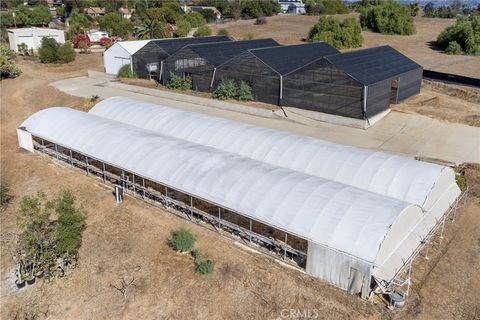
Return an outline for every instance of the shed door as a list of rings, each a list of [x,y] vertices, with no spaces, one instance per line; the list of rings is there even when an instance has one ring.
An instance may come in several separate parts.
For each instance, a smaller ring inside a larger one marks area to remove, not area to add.
[[[18,39],[17,45],[23,43],[25,43],[28,47],[29,49],[33,48],[35,49],[33,40],[33,36],[19,36]]]

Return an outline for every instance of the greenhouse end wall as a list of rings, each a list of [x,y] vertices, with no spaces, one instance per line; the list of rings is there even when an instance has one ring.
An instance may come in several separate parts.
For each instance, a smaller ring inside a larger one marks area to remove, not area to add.
[[[363,86],[342,71],[336,68],[323,59],[317,61],[287,75],[283,79],[283,105],[303,109],[331,114],[353,118],[363,119]]]
[[[152,65],[156,64],[157,70],[154,74],[158,80],[160,76],[161,62],[168,57],[167,53],[155,44],[153,42],[149,42],[149,43],[132,55],[133,70],[139,78],[148,79],[150,74],[148,67],[148,65]]]
[[[203,91],[209,91],[213,74],[213,66],[207,61],[201,57],[195,52],[189,48],[184,48],[179,51],[164,61],[163,66],[163,72],[164,76],[162,82],[164,85],[170,83],[171,73],[181,77],[188,76],[192,76],[192,86],[194,90]]]
[[[222,80],[231,79],[236,82],[245,81],[251,86],[254,100],[277,105],[279,103],[280,87],[280,76],[249,52],[246,52],[231,60],[227,63],[217,69],[215,79],[215,87],[217,87]]]

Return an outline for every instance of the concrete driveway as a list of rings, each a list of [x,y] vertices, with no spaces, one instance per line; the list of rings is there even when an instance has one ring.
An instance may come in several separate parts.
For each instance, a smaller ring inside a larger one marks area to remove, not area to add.
[[[302,119],[295,121],[281,118],[275,115],[269,117],[264,114],[254,115],[249,107],[228,103],[225,108],[219,108],[219,102],[209,99],[195,97],[153,89],[147,89],[134,86],[122,85],[122,89],[105,86],[106,78],[98,75],[97,77],[80,77],[58,81],[50,84],[56,88],[71,95],[88,98],[95,94],[103,99],[113,96],[125,96],[149,102],[241,121],[263,126],[310,136],[343,144],[432,159],[455,163],[471,162],[480,163],[480,128],[459,124],[444,122],[417,114],[402,113],[394,111],[389,114],[383,119],[367,130],[359,129],[312,120],[302,122]],[[247,113],[239,112],[243,107]]]

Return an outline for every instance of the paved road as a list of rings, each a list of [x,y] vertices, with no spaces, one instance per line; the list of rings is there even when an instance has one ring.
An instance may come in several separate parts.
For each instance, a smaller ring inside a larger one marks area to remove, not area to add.
[[[415,114],[392,112],[372,127],[366,130],[353,128],[316,121],[309,121],[307,125],[278,118],[268,118],[224,110],[190,102],[180,101],[182,95],[178,95],[174,101],[171,96],[167,98],[142,94],[120,89],[98,86],[106,79],[98,78],[79,77],[55,82],[50,84],[58,89],[72,95],[89,98],[93,95],[99,95],[102,99],[113,96],[125,96],[154,103],[212,115],[310,136],[344,144],[426,158],[430,158],[454,163],[471,162],[480,163],[480,128],[470,126],[439,121],[428,117]],[[192,101],[191,95],[188,100]]]

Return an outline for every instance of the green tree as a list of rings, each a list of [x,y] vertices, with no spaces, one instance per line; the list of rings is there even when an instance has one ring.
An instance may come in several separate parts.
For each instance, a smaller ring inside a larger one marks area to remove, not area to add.
[[[112,12],[105,15],[99,19],[99,24],[101,29],[107,31],[109,35],[123,38],[127,38],[132,32],[133,26],[130,20],[124,19],[116,12]]]
[[[58,57],[57,53],[59,46],[59,45],[55,39],[47,37],[43,37],[41,41],[41,46],[38,51],[39,55],[39,58],[42,63],[53,63],[57,61],[58,61]]]
[[[317,23],[311,29],[308,35],[308,40],[312,42],[320,41],[324,41],[338,49],[362,47],[363,39],[361,32],[362,31],[359,22],[353,18],[348,18],[342,21],[335,17],[331,16],[322,16]]]
[[[176,22],[174,34],[177,37],[186,37],[190,31],[191,30],[191,26],[189,22],[186,20],[182,19]]]
[[[428,2],[424,7],[424,15],[427,17],[434,17],[435,15],[435,8],[433,3],[432,2]]]
[[[81,13],[77,10],[73,10],[73,11],[70,18],[69,19],[69,32],[70,36],[73,36],[74,34],[87,32],[93,25],[93,23],[89,16],[83,13]]]
[[[362,27],[370,29],[370,30],[384,34],[391,34],[410,35],[416,32],[415,26],[408,6],[403,5],[395,1],[386,1],[376,5],[368,5],[365,7],[361,8],[360,21]]]
[[[204,17],[200,13],[196,12],[189,12],[184,15],[184,16],[187,21],[191,24],[191,27],[196,28],[206,24],[207,23]]]
[[[472,15],[469,17],[460,17],[453,26],[449,26],[441,32],[437,38],[437,45],[445,50],[449,46],[451,42],[456,42],[461,47],[461,51],[467,54],[475,54],[480,52],[480,15]],[[450,50],[452,50],[457,46],[453,43]]]
[[[143,25],[140,29],[138,36],[139,39],[153,39],[156,31],[157,25],[158,23],[155,21],[147,18],[143,21]]]
[[[211,29],[206,25],[204,25],[200,27],[195,31],[194,36],[195,37],[210,36],[212,33]]]
[[[10,13],[0,13],[0,26],[3,27],[7,27],[14,26],[14,19],[12,14]]]
[[[203,16],[203,17],[206,21],[208,23],[215,21],[217,18],[216,14],[215,13],[212,9],[204,9],[198,12]]]
[[[177,12],[167,7],[162,7],[160,8],[150,8],[146,10],[146,18],[159,22],[163,22],[173,24],[180,18],[180,14]]]
[[[36,5],[31,12],[32,18],[31,18],[33,26],[34,25],[46,25],[51,21],[52,17],[52,16],[48,7],[49,6],[41,5]]]

